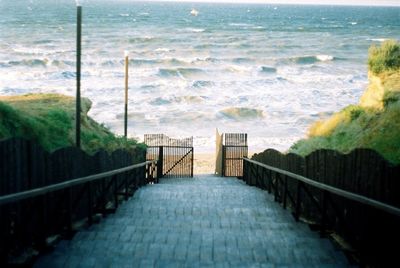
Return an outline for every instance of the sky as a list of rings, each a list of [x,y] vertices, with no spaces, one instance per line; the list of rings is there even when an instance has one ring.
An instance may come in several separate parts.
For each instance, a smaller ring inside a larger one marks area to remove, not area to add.
[[[400,0],[162,0],[161,1],[176,2],[218,2],[241,3],[267,3],[288,4],[318,4],[341,5],[356,5],[379,6],[400,6]],[[154,0],[155,1],[159,1],[161,0]]]

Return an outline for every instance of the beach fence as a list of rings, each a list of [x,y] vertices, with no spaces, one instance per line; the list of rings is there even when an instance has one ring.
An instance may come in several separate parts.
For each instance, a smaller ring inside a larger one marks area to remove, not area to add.
[[[50,240],[60,235],[70,235],[79,224],[93,221],[94,215],[107,213],[115,210],[119,202],[130,197],[137,188],[155,180],[153,175],[156,168],[154,162],[145,162],[145,149],[138,147],[129,151],[119,150],[110,153],[102,150],[93,155],[89,155],[80,149],[75,147],[63,148],[51,153],[44,150],[39,144],[25,139],[14,138],[0,142],[0,266],[5,265],[15,256],[19,256],[28,249],[38,250],[46,247]]]
[[[217,130],[216,135],[216,174],[226,177],[243,177],[243,158],[248,156],[247,133],[224,133],[220,135]]]
[[[193,162],[194,156],[193,137],[178,139],[171,138],[163,134],[144,134],[144,143],[147,145],[146,160],[151,161],[158,160],[157,169],[157,177],[193,177]]]
[[[282,203],[283,207],[291,209],[297,221],[301,218],[326,234],[330,234],[334,237],[344,237],[354,248],[346,246],[349,253],[355,249],[370,263],[384,267],[383,263],[397,262],[398,249],[396,245],[400,239],[400,165],[391,164],[375,151],[367,149],[356,149],[346,155],[332,150],[318,150],[304,157],[294,154],[283,154],[271,148],[263,152],[256,154],[251,159],[244,159],[244,170],[243,179],[247,184],[264,189],[273,194],[276,202]]]

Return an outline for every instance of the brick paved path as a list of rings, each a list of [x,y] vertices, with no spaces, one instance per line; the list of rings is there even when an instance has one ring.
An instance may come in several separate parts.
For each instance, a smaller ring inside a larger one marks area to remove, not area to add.
[[[131,199],[119,207],[118,211],[88,229],[77,233],[71,241],[61,241],[53,252],[37,261],[35,267],[276,267],[283,266],[306,267],[337,267],[347,266],[347,261],[342,252],[335,249],[329,240],[319,238],[318,233],[310,231],[307,225],[295,222],[289,212],[284,210],[265,192],[257,188],[248,186],[236,179],[207,176],[198,176],[193,179],[165,179],[157,185],[149,185],[139,189]]]

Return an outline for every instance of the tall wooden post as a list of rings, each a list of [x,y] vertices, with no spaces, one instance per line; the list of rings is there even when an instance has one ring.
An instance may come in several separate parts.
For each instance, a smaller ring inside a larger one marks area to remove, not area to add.
[[[81,143],[80,139],[81,129],[81,94],[80,90],[81,70],[81,35],[82,13],[82,7],[77,2],[77,37],[76,50],[77,48],[76,55],[76,88],[77,86],[76,93],[76,140],[75,138],[76,143],[76,147],[80,148]]]
[[[126,139],[127,137],[127,131],[128,113],[128,84],[129,60],[129,55],[128,51],[125,51],[125,101],[124,120],[124,135]]]

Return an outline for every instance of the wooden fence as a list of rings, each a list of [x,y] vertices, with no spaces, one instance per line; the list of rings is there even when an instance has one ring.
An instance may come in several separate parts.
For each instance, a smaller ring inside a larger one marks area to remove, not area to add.
[[[295,211],[300,210],[303,218],[307,221],[319,224],[327,219],[320,219],[324,215],[330,219],[328,228],[344,237],[360,252],[363,260],[378,266],[397,259],[397,246],[393,246],[400,240],[400,219],[396,216],[367,205],[332,194],[329,196],[330,202],[326,204],[324,192],[314,187],[303,188],[310,194],[302,198],[298,196],[299,182],[277,172],[273,172],[256,165],[246,169],[248,183],[271,191],[270,185],[275,186],[276,201],[284,203],[284,207],[288,207]],[[253,155],[252,159],[261,163],[294,173],[327,185],[379,201],[398,208],[400,207],[400,166],[395,166],[389,163],[373,150],[363,149],[357,149],[348,154],[343,154],[330,150],[318,150],[307,156],[303,157],[293,154],[286,155],[271,149],[269,149],[261,153]],[[326,211],[320,211],[324,205]],[[297,204],[296,199],[301,201]],[[292,192],[292,196],[287,197]]]
[[[125,197],[138,187],[146,183],[146,166],[135,169],[83,185],[77,185],[61,191],[48,193],[44,195],[0,206],[0,264],[9,262],[11,257],[19,255],[28,248],[42,248],[47,243],[43,238],[72,231],[65,222],[77,223],[87,218],[90,210],[90,215],[110,209],[110,201],[117,201],[114,206],[118,204],[115,194],[116,189],[123,189]],[[46,152],[36,143],[21,139],[12,139],[0,142],[0,196],[38,188],[77,178],[121,168],[145,161],[145,149],[137,148],[130,151],[118,150],[110,154],[105,151],[100,151],[93,155],[89,155],[81,150],[74,147],[63,148],[51,153]],[[129,189],[120,186],[127,186],[129,181]]]
[[[178,139],[171,138],[163,134],[144,134],[144,142],[147,146],[146,160],[151,161],[156,160],[158,161],[157,168],[157,178],[166,177],[173,177],[177,178],[182,177],[193,177],[193,164],[194,158],[193,137]]]

